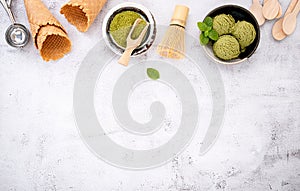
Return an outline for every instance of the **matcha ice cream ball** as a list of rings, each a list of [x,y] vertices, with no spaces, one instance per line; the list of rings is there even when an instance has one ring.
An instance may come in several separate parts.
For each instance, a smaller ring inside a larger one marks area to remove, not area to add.
[[[230,60],[238,57],[240,53],[240,46],[238,41],[237,40],[237,39],[230,35],[222,35],[213,45],[213,50],[216,56],[221,59],[226,60]]]
[[[227,14],[229,15],[224,14],[220,14],[220,15],[215,16],[213,20],[213,29],[217,31],[220,36],[222,35],[231,33],[232,27],[234,27],[235,23],[235,20],[231,15]]]
[[[249,46],[254,40],[256,36],[256,32],[254,26],[250,23],[246,21],[238,21],[235,25],[233,29],[232,34],[236,37],[239,42],[241,46],[241,49],[245,49],[245,47]]]

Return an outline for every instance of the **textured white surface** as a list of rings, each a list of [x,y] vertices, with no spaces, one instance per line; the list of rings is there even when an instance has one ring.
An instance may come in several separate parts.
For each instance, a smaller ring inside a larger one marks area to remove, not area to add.
[[[274,21],[267,22],[261,29],[261,42],[256,54],[251,57],[250,62],[232,66],[219,66],[226,90],[226,114],[223,128],[218,141],[208,154],[201,158],[193,149],[189,149],[166,165],[146,171],[127,171],[108,165],[96,157],[89,151],[81,140],[75,125],[72,107],[72,98],[74,79],[81,62],[91,47],[93,47],[101,37],[101,22],[108,9],[123,1],[119,0],[109,1],[87,33],[80,33],[59,14],[59,9],[65,2],[54,0],[44,0],[44,2],[67,30],[73,43],[73,51],[59,61],[46,63],[42,61],[32,43],[21,50],[8,47],[4,39],[5,30],[10,22],[2,7],[0,13],[0,117],[0,191],[15,190],[68,190],[72,191],[91,190],[300,190],[300,32],[299,22],[294,34],[281,42],[275,42],[271,36],[271,28]],[[249,7],[252,1],[231,0],[197,1],[170,0],[166,1],[150,0],[146,1],[133,1],[144,5],[150,9],[159,24],[167,25],[176,3],[185,4],[191,7],[187,28],[188,32],[195,37],[199,35],[196,22],[203,19],[206,13],[216,6],[231,3]],[[22,0],[13,0],[13,10],[17,21],[29,27]],[[282,7],[286,9],[288,2],[281,0]]]

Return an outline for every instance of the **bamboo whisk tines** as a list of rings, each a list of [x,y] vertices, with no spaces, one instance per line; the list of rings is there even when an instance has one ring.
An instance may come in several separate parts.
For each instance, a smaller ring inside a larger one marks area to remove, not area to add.
[[[186,21],[188,16],[189,8],[185,6],[181,5],[176,5],[170,24],[170,25],[167,30],[162,41],[161,42],[158,46],[157,50],[158,54],[164,57],[176,59],[180,59],[184,58],[185,50],[185,29]]]

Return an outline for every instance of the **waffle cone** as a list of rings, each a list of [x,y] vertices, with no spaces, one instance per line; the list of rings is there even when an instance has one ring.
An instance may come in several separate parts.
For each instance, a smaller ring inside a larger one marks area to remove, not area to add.
[[[78,30],[85,33],[94,21],[97,16],[106,2],[108,0],[71,0],[61,8],[60,13],[64,15],[68,21],[70,23],[75,26]]]
[[[66,34],[62,29],[55,26],[49,25],[41,27],[37,38],[37,45],[40,52],[40,54],[45,61],[54,60],[61,58],[71,50],[71,42]]]
[[[63,55],[52,50],[57,49],[61,51],[61,52],[65,54],[70,51],[71,47],[71,43],[67,35],[65,30],[58,20],[54,17],[44,4],[39,0],[24,0],[24,2],[26,9],[28,19],[30,24],[31,32],[34,44],[40,52],[43,59],[47,61],[50,60],[55,60],[59,58],[63,57]]]

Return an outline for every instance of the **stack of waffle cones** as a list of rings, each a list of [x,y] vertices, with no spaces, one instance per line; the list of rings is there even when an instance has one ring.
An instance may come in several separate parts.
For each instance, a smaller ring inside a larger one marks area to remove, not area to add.
[[[28,19],[30,24],[33,41],[36,47],[40,52],[40,54],[45,61],[54,60],[61,58],[71,50],[71,42],[67,35],[65,30],[56,18],[55,18],[41,1],[42,0],[24,0],[25,5]]]
[[[69,2],[62,7],[60,12],[65,16],[69,23],[70,23],[75,26],[78,30],[82,32],[86,32],[93,22],[99,13],[106,2],[108,0],[70,0]]]

